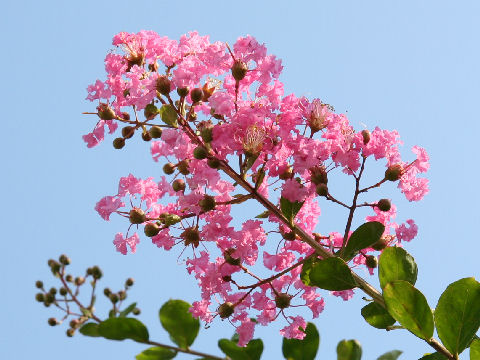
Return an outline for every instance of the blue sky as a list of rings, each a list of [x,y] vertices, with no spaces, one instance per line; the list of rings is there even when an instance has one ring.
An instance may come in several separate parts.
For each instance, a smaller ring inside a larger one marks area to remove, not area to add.
[[[2,5],[0,28],[3,34],[1,55],[2,85],[0,89],[4,135],[0,144],[3,174],[0,183],[4,191],[4,206],[0,208],[3,234],[0,261],[2,292],[1,301],[0,358],[28,359],[67,356],[71,359],[102,358],[132,359],[144,347],[128,342],[116,343],[77,336],[70,340],[64,336],[65,327],[49,328],[45,320],[56,313],[34,302],[34,281],[40,278],[53,285],[46,263],[48,258],[67,252],[73,260],[72,271],[81,272],[89,265],[100,264],[105,273],[104,285],[119,289],[127,277],[134,276],[137,282],[130,295],[142,308],[141,320],[148,325],[153,339],[168,342],[168,337],[159,325],[156,314],[161,304],[170,298],[181,298],[191,302],[198,298],[199,292],[195,282],[177,262],[178,253],[165,254],[143,238],[136,255],[122,256],[113,249],[112,240],[116,231],[125,231],[125,223],[118,219],[106,224],[93,210],[96,201],[105,195],[114,193],[119,178],[131,172],[138,176],[160,176],[161,168],[150,160],[148,149],[140,139],[121,152],[114,151],[109,141],[92,150],[87,150],[80,137],[93,127],[93,120],[80,113],[95,109],[85,99],[87,85],[103,77],[103,58],[111,47],[111,38],[116,32],[148,29],[175,38],[191,30],[210,35],[212,40],[234,42],[240,35],[251,34],[283,60],[285,92],[321,98],[341,112],[347,111],[355,127],[398,129],[405,143],[404,153],[417,144],[426,148],[431,157],[430,194],[421,203],[407,203],[393,186],[377,195],[392,197],[398,208],[400,219],[414,218],[419,227],[419,237],[405,247],[416,259],[419,266],[418,287],[425,293],[432,308],[448,284],[462,277],[473,276],[479,279],[477,225],[479,220],[478,161],[478,99],[480,92],[480,53],[478,45],[480,3],[473,1],[450,2],[444,1],[241,1],[86,1],[79,2],[49,1],[10,1]],[[326,310],[315,323],[321,334],[319,359],[333,359],[337,342],[345,338],[356,338],[363,344],[365,360],[373,359],[388,350],[399,349],[405,352],[400,359],[414,359],[431,350],[423,342],[403,330],[388,333],[368,327],[360,315],[363,302],[359,293],[354,300],[347,303],[326,295]],[[216,321],[210,329],[202,331],[193,348],[220,355],[216,342],[220,337],[229,337],[234,329],[226,322]],[[257,334],[265,341],[264,359],[280,359],[279,325],[258,329]],[[342,228],[345,214],[325,206],[319,227],[324,232]],[[177,359],[193,359],[189,355]]]

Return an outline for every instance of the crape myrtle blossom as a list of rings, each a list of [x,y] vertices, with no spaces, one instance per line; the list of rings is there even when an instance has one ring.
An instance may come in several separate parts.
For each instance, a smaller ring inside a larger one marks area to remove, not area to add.
[[[197,279],[200,289],[199,299],[192,304],[191,313],[206,322],[227,318],[236,327],[241,347],[253,337],[256,325],[265,326],[279,318],[286,323],[280,334],[288,338],[303,339],[306,320],[295,312],[296,305],[308,308],[315,319],[324,309],[326,291],[305,285],[300,276],[304,262],[315,257],[313,249],[292,230],[295,226],[315,238],[322,247],[333,253],[342,249],[352,232],[351,227],[320,235],[325,223],[319,222],[322,205],[342,206],[354,211],[357,206],[369,206],[374,213],[365,220],[379,222],[386,226],[381,241],[387,246],[399,245],[414,238],[419,230],[412,219],[401,225],[395,222],[397,208],[387,199],[368,198],[368,190],[379,187],[387,181],[397,181],[399,188],[409,201],[420,201],[428,191],[428,180],[420,176],[428,170],[428,156],[423,148],[414,146],[414,160],[401,160],[399,132],[376,128],[371,131],[354,129],[346,115],[336,113],[331,106],[321,101],[284,93],[284,85],[279,79],[283,64],[252,36],[241,37],[231,46],[223,42],[213,42],[194,31],[184,35],[178,41],[162,37],[150,30],[136,33],[121,32],[112,39],[116,50],[105,57],[106,78],[95,82],[87,88],[87,99],[96,103],[97,122],[93,131],[83,137],[88,147],[94,147],[105,139],[105,132],[118,134],[112,145],[117,149],[124,148],[135,134],[149,143],[152,159],[162,167],[165,177],[140,179],[131,174],[120,179],[117,193],[102,198],[94,208],[107,222],[112,214],[123,216],[129,224],[127,234],[117,233],[113,242],[120,254],[134,253],[140,241],[137,231],[142,230],[158,248],[183,254],[186,271]],[[356,191],[365,203],[349,205],[330,194],[328,187],[334,173],[354,178],[359,183],[362,175],[374,160],[385,166],[385,174],[378,175],[378,182]],[[256,200],[266,208],[263,214],[248,214],[240,225],[233,222],[232,208]],[[355,269],[367,268],[372,275],[375,269],[368,266],[367,257],[377,257],[380,250],[376,246],[359,251],[347,265]],[[353,297],[354,290],[329,292],[345,301]],[[290,220],[283,216],[282,203],[297,208]],[[263,265],[264,273],[256,273]]]

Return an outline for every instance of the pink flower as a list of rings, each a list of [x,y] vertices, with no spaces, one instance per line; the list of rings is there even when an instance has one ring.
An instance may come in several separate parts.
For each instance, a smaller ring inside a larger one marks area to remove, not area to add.
[[[127,244],[130,248],[132,253],[136,253],[136,246],[140,241],[138,235],[135,233],[131,236],[127,238],[124,238],[123,233],[117,233],[113,242],[116,247],[117,251],[125,255],[127,254]]]
[[[237,327],[236,331],[239,336],[238,346],[239,346],[243,347],[247,345],[249,341],[253,338],[255,323],[253,322],[248,318],[247,318],[242,321],[241,325]]]
[[[395,230],[397,238],[400,241],[405,241],[409,242],[410,241],[417,236],[418,230],[418,228],[414,221],[415,220],[410,219],[406,221],[406,225],[405,223],[398,226],[396,230]]]
[[[305,329],[307,324],[303,317],[299,316],[295,316],[297,317],[290,317],[291,320],[293,320],[291,324],[287,326],[280,330],[280,334],[286,338],[290,339],[293,338],[301,340],[307,335],[300,329]]]
[[[350,300],[354,295],[354,291],[352,290],[345,290],[341,291],[332,291],[331,294],[335,296],[340,297],[345,301]]]
[[[119,198],[111,196],[106,196],[96,203],[95,209],[100,215],[104,220],[109,221],[109,218],[112,213],[116,211],[121,207],[125,206],[125,204]]]

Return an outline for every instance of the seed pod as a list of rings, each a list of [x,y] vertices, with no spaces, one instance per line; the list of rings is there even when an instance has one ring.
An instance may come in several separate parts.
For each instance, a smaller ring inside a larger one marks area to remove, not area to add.
[[[158,235],[158,234],[160,231],[160,227],[155,223],[147,223],[144,228],[144,232],[146,236],[151,237]]]
[[[311,182],[312,182],[316,185],[322,184],[320,183],[327,184],[328,182],[328,177],[327,172],[324,166],[322,165],[320,166],[315,166],[309,169],[309,170],[311,174]]]
[[[320,196],[324,196],[325,198],[328,194],[328,186],[326,184],[322,183],[316,187],[316,193]]]
[[[149,132],[143,132],[142,135],[142,139],[147,142],[151,140],[152,138]]]
[[[212,210],[215,209],[216,205],[216,202],[214,197],[209,195],[205,195],[203,199],[199,201],[199,206],[201,207],[202,211],[207,212]]]
[[[275,297],[275,301],[276,307],[280,308],[281,309],[289,308],[292,297],[292,296],[286,293],[280,293]]]
[[[386,212],[390,210],[391,208],[391,203],[389,199],[382,199],[378,201],[377,205],[378,209],[384,212]]]
[[[172,183],[172,187],[175,192],[184,191],[186,187],[185,183],[183,179],[177,179]]]
[[[183,238],[185,246],[188,246],[192,244],[195,248],[199,246],[200,239],[200,235],[197,227],[191,227],[186,229],[181,233],[181,237]]]
[[[149,129],[149,133],[152,138],[161,138],[162,134],[162,130],[161,127],[157,126],[153,126]]]
[[[159,76],[161,77],[157,78],[156,85],[156,90],[162,94],[163,95],[167,96],[171,91],[171,81],[165,76]]]
[[[389,181],[395,181],[399,180],[402,175],[403,168],[402,167],[400,164],[397,164],[389,166],[385,172],[385,179],[387,179]]]
[[[175,169],[175,165],[171,163],[167,163],[163,166],[163,170],[165,174],[169,175],[174,173]]]
[[[146,220],[146,216],[143,210],[138,208],[133,208],[129,213],[129,219],[132,224],[141,224],[145,222]]]
[[[232,75],[236,81],[240,81],[244,79],[248,71],[248,67],[246,63],[240,60],[235,60],[233,65],[231,69]]]
[[[189,165],[189,160],[182,160],[177,164],[177,168],[179,172],[183,175],[187,175],[190,174]]]
[[[207,164],[210,168],[217,169],[219,168],[221,164],[219,160],[216,158],[210,158],[207,160]]]
[[[194,158],[200,160],[204,159],[207,157],[208,153],[204,146],[198,146],[194,149],[193,154]]]
[[[233,314],[234,310],[234,305],[230,302],[225,302],[218,307],[217,311],[220,317],[223,319],[230,317]]]
[[[132,137],[133,137],[135,131],[135,127],[131,126],[126,126],[122,128],[121,132],[124,139],[128,139]]]
[[[196,103],[202,100],[204,93],[203,95],[203,90],[200,88],[195,88],[190,92],[190,96],[191,98],[193,103]]]
[[[118,137],[120,138],[115,138],[113,141],[113,147],[116,149],[122,149],[125,145],[125,140],[126,139]]]

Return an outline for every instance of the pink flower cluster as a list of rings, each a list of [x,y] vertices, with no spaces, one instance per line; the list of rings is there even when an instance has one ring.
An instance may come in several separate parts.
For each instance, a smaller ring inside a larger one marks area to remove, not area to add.
[[[283,85],[278,79],[282,69],[281,61],[267,52],[266,47],[250,36],[239,38],[231,48],[223,42],[211,43],[208,37],[192,32],[175,41],[147,30],[136,34],[120,33],[114,37],[113,44],[119,49],[118,53],[110,53],[105,57],[106,81],[98,80],[88,88],[88,100],[98,102],[97,113],[100,119],[93,132],[83,137],[89,148],[104,140],[106,125],[112,134],[120,122],[126,125],[114,146],[121,148],[132,132],[141,131],[143,140],[160,139],[151,142],[150,151],[155,162],[166,161],[163,168],[167,176],[155,182],[153,178],[140,179],[130,175],[120,179],[117,194],[100,199],[95,208],[106,221],[113,212],[125,217],[135,229],[141,226],[155,245],[166,250],[182,247],[185,251],[187,271],[198,279],[202,298],[193,303],[191,313],[209,323],[216,316],[228,319],[237,326],[241,346],[252,338],[255,326],[268,324],[282,315],[288,325],[280,331],[287,338],[303,338],[306,320],[295,313],[291,305],[308,307],[315,319],[324,309],[323,291],[306,285],[300,279],[301,261],[313,253],[312,248],[297,237],[289,226],[271,211],[256,219],[248,218],[237,228],[232,222],[231,208],[246,201],[263,199],[279,207],[280,197],[301,206],[294,218],[295,224],[313,236],[320,214],[319,201],[340,203],[327,190],[328,179],[337,170],[357,179],[371,160],[383,160],[387,169],[395,168],[398,173],[398,186],[409,201],[419,201],[428,191],[428,180],[418,176],[428,170],[428,156],[423,148],[413,147],[416,158],[409,162],[403,161],[399,149],[401,142],[397,132],[376,128],[372,131],[355,131],[344,114],[337,114],[321,100],[285,95]],[[375,199],[369,204],[376,214],[366,220],[382,222],[386,227],[384,236],[390,246],[416,237],[417,227],[412,219],[400,225],[394,222],[396,206],[381,212]],[[126,254],[129,247],[134,253],[140,236],[117,233],[114,243],[119,252]],[[338,250],[345,240],[339,232],[317,237],[325,249]],[[352,260],[351,266],[364,266],[366,254],[376,252],[369,247]],[[252,266],[263,264],[267,278],[252,273]],[[353,290],[331,292],[347,301],[353,296]],[[174,109],[175,122],[163,116],[169,109]],[[161,128],[161,136],[150,136],[152,127]],[[377,187],[387,180],[382,173],[379,177]],[[139,111],[144,111],[145,120],[139,120]],[[263,247],[273,243],[274,252]]]

